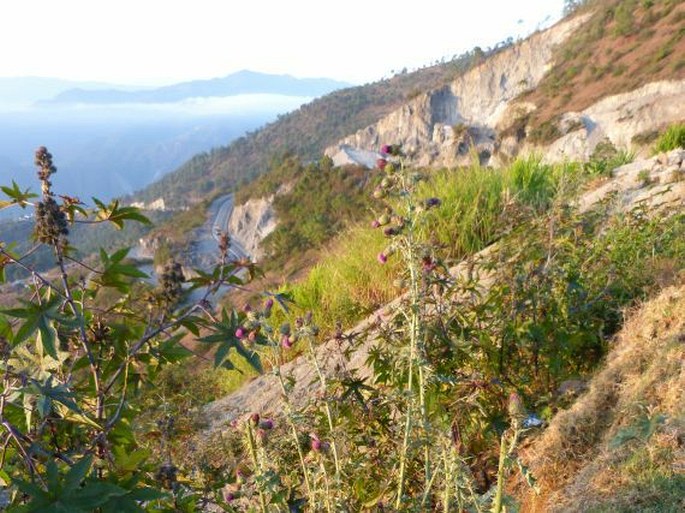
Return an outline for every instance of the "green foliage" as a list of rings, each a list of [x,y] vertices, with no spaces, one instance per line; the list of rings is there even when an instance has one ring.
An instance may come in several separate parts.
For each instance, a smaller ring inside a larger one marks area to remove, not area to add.
[[[165,460],[167,453],[151,459],[152,452],[140,451],[141,441],[150,433],[135,433],[129,428],[136,416],[135,391],[149,383],[167,365],[176,363],[191,353],[179,343],[188,331],[197,335],[201,326],[208,333],[207,340],[225,328],[225,319],[216,321],[206,308],[208,297],[222,285],[244,283],[236,275],[239,267],[226,261],[224,253],[219,270],[202,278],[208,290],[199,302],[179,308],[176,303],[179,294],[170,295],[166,280],[175,279],[174,287],[181,289],[183,277],[179,273],[159,279],[163,288],[155,290],[135,282],[146,275],[126,262],[127,248],[110,253],[102,248],[98,260],[88,265],[68,255],[73,251],[67,238],[76,223],[91,224],[107,223],[120,230],[130,221],[146,223],[147,219],[132,207],[121,207],[116,201],[107,205],[95,200],[96,210],[87,209],[66,196],[58,203],[51,189],[50,177],[57,171],[46,148],[38,149],[36,159],[42,194],[36,206],[43,205],[43,214],[35,219],[40,240],[57,264],[57,273],[44,275],[29,266],[22,255],[14,254],[2,240],[0,250],[3,266],[19,266],[34,276],[26,297],[12,307],[0,311],[0,362],[2,390],[0,413],[4,435],[2,479],[9,488],[10,511],[33,512],[195,511],[201,496],[214,496],[216,488],[204,488],[198,493],[178,483],[176,467]],[[67,257],[90,274],[81,278],[66,261]],[[238,351],[248,362],[255,362],[252,351]],[[17,195],[15,186],[4,193]],[[24,206],[18,200],[12,206]]]
[[[597,176],[602,177],[611,176],[612,171],[617,168],[634,161],[634,154],[627,150],[618,150],[608,138],[597,144],[589,160],[584,165],[585,172],[592,176]]]
[[[263,246],[269,255],[270,265],[277,265],[294,254],[312,248],[318,248],[349,225],[361,219],[366,213],[369,203],[368,193],[364,186],[369,177],[369,171],[363,168],[334,168],[326,172],[315,166],[303,167],[298,164],[296,169],[289,172],[293,180],[285,183],[290,187],[289,191],[274,198],[274,210],[279,222],[277,227],[263,242]]]
[[[685,123],[678,123],[667,128],[665,132],[658,137],[653,147],[653,153],[657,153],[666,152],[678,148],[685,148]]]

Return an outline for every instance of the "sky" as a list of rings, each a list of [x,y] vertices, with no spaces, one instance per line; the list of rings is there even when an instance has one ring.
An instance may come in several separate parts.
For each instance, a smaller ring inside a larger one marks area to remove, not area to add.
[[[242,69],[306,77],[325,77],[361,84],[384,78],[405,67],[411,70],[463,52],[477,45],[486,48],[510,36],[515,38],[559,19],[564,0],[393,0],[184,0],[1,0],[0,8],[0,77],[37,76],[137,85],[162,85],[188,80],[220,77]]]

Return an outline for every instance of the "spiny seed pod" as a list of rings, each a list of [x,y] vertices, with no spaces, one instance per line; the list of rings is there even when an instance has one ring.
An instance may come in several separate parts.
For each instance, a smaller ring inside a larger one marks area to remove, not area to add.
[[[52,196],[47,196],[44,201],[36,203],[35,216],[34,237],[40,242],[54,246],[63,245],[67,242],[64,239],[69,232],[67,219],[65,214],[60,208]]]
[[[230,239],[228,233],[222,232],[219,237],[218,243],[218,247],[221,255],[224,257],[228,254],[228,252],[230,245]]]
[[[156,480],[161,484],[163,488],[170,490],[176,488],[177,482],[177,474],[178,470],[173,464],[169,463],[164,463],[158,470],[155,475]]]
[[[106,340],[110,332],[110,328],[104,323],[103,319],[98,316],[94,318],[89,328],[90,334],[89,338],[89,342],[94,343],[98,343],[102,342]]]
[[[175,261],[171,261],[165,265],[159,280],[162,291],[162,295],[164,299],[171,303],[176,302],[180,297],[183,291],[182,286],[185,280],[183,273],[181,264]]]
[[[49,194],[51,184],[49,181],[50,176],[57,172],[56,168],[53,164],[52,156],[48,151],[46,147],[42,146],[36,150],[34,162],[38,168],[38,177],[41,182],[42,191],[44,195]]]

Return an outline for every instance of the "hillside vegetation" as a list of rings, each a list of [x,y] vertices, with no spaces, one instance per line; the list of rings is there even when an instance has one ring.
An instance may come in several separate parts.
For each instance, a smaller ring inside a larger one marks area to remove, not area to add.
[[[365,85],[339,90],[309,103],[258,130],[238,139],[229,145],[196,156],[179,168],[137,194],[136,198],[145,201],[151,201],[162,196],[173,206],[193,204],[210,195],[238,188],[268,169],[272,159],[287,154],[300,158],[304,162],[320,159],[325,148],[350,133],[376,121],[401,105],[409,98],[423,91],[444,85],[491,54],[501,50],[506,43],[486,52],[479,48],[456,57],[452,61],[411,72],[398,74],[391,78]]]

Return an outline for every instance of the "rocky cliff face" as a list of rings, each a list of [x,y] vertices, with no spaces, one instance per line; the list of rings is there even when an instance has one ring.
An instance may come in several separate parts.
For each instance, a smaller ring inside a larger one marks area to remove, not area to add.
[[[509,103],[523,93],[536,87],[551,64],[554,47],[563,41],[585,21],[586,17],[578,17],[535,35],[507,50],[496,55],[464,75],[446,87],[420,95],[379,122],[359,131],[326,150],[326,154],[333,157],[345,146],[366,150],[376,149],[384,143],[402,143],[406,152],[411,155],[415,164],[423,166],[453,165],[460,162],[469,160],[469,145],[467,141],[472,140],[479,152],[485,156],[494,152],[496,139],[495,127],[506,110]]]
[[[263,198],[251,199],[245,203],[234,207],[229,220],[228,231],[232,237],[253,260],[259,260],[263,255],[260,245],[261,241],[275,229],[277,225],[275,214],[273,207],[273,196]]]
[[[496,55],[447,86],[421,95],[378,122],[345,138],[325,151],[338,164],[352,162],[367,165],[369,152],[376,151],[384,143],[401,143],[413,164],[418,166],[451,167],[471,163],[474,149],[482,163],[495,165],[522,152],[542,152],[548,160],[587,159],[597,144],[607,138],[618,147],[629,147],[633,136],[642,132],[658,129],[670,123],[685,119],[685,81],[665,81],[648,84],[634,91],[607,97],[581,112],[567,112],[559,116],[559,138],[550,145],[538,146],[528,143],[512,129],[520,119],[536,109],[535,105],[520,99],[522,94],[535,89],[552,65],[555,47],[562,43],[589,18],[580,16],[558,24]]]

